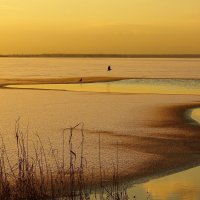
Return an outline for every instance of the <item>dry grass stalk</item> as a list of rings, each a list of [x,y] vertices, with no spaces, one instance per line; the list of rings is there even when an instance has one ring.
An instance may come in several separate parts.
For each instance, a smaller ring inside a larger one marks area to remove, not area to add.
[[[84,172],[86,163],[86,159],[84,157],[84,124],[80,123],[73,127],[67,128],[63,130],[62,143],[62,159],[59,159],[58,153],[49,139],[49,143],[51,155],[54,161],[55,168],[52,168],[52,165],[48,161],[47,155],[41,140],[37,134],[37,142],[34,146],[34,156],[30,156],[28,127],[26,134],[20,131],[19,120],[16,120],[15,133],[17,156],[17,164],[12,165],[6,150],[5,144],[2,137],[1,143],[0,160],[0,199],[5,200],[35,200],[56,199],[87,200],[92,198],[99,199],[112,199],[114,200],[127,199],[126,189],[119,186],[118,147],[117,143],[117,164],[113,168],[113,179],[112,183],[108,185],[104,183],[103,178],[104,179],[101,162],[101,139],[99,134],[99,164],[100,182],[98,186],[100,192],[95,192],[97,191],[94,186],[94,180],[93,169],[91,169],[91,178],[89,181]],[[79,131],[81,137],[80,152],[80,160],[77,166],[77,157],[76,150],[73,146],[73,135],[75,130]],[[66,156],[69,155],[69,163],[66,163]],[[66,135],[69,134],[69,138],[66,142]]]

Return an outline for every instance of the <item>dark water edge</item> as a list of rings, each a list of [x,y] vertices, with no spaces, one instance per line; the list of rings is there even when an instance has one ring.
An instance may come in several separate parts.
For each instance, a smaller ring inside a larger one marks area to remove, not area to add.
[[[51,54],[47,54],[43,53],[45,54],[10,54],[0,55],[0,57],[11,57],[18,58],[16,57],[22,58],[26,58],[30,57],[35,58],[33,57],[40,58],[44,57],[49,58],[88,58],[200,58],[200,54],[65,54],[63,53],[59,54],[55,53]]]

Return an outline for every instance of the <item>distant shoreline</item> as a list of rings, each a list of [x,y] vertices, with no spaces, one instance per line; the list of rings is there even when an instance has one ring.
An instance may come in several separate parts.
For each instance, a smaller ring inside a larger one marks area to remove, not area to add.
[[[0,55],[0,58],[38,58],[200,58],[200,54],[7,54],[4,55]]]

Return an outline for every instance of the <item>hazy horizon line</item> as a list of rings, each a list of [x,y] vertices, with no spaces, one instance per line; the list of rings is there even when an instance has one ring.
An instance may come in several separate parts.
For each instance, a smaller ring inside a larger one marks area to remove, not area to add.
[[[58,57],[62,58],[200,58],[200,54],[74,54],[56,53],[51,54],[45,53],[41,53],[43,54],[0,54],[0,57],[39,57],[50,57],[54,58]]]

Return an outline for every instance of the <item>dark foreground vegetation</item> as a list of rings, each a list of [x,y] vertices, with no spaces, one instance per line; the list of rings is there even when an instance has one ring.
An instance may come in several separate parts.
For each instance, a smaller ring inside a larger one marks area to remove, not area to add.
[[[28,132],[26,133],[21,132],[19,126],[19,121],[17,121],[15,131],[16,147],[16,163],[13,165],[11,161],[4,142],[3,137],[2,138],[0,154],[0,200],[38,200],[71,199],[73,200],[78,199],[104,199],[123,200],[128,199],[126,191],[126,186],[119,184],[118,163],[118,159],[115,166],[113,166],[112,182],[106,182],[101,163],[101,152],[100,135],[99,138],[99,175],[94,177],[93,170],[86,170],[86,160],[83,153],[84,147],[84,141],[83,124],[81,123],[73,127],[63,130],[63,136],[62,140],[63,144],[61,158],[56,154],[52,144],[49,140],[50,149],[50,153],[46,151],[39,136],[37,137],[38,139],[37,144],[34,144],[34,153],[30,153],[29,140]],[[73,135],[74,131],[78,131],[81,138],[80,151],[79,156],[73,147]],[[55,167],[52,169],[52,161],[49,161],[49,154],[51,154]],[[64,137],[68,133],[68,140]],[[66,164],[66,155],[69,158]]]

